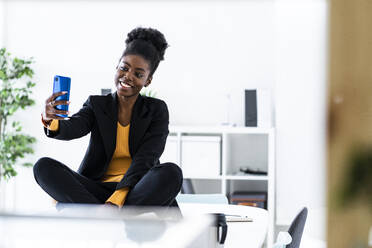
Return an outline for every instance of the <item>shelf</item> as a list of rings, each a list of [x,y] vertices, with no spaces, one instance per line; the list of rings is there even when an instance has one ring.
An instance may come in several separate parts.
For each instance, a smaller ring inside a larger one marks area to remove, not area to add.
[[[265,127],[237,127],[217,125],[194,126],[188,125],[169,125],[170,136],[168,136],[166,148],[161,161],[173,161],[181,167],[184,171],[184,179],[190,179],[194,188],[196,193],[219,193],[227,196],[233,192],[250,190],[253,191],[263,191],[267,193],[267,207],[269,215],[269,224],[267,238],[267,242],[271,247],[273,243],[275,219],[275,128]],[[262,175],[238,173],[241,166],[253,166],[262,171],[267,171],[268,175]]]
[[[184,176],[184,179],[199,179],[214,180],[221,180],[222,178],[222,176]]]
[[[273,132],[274,128],[249,127],[241,127],[219,126],[180,126],[174,125],[176,126],[169,126],[169,129],[170,133],[228,133],[235,134],[233,133],[246,134],[268,134],[272,132]]]
[[[228,175],[224,176],[224,179],[231,180],[262,180],[268,180],[268,176],[266,175]]]
[[[266,175],[228,175],[224,176],[184,176],[184,179],[198,179],[215,180],[219,180],[223,179],[230,180],[254,180],[258,181],[263,180],[268,180],[268,176]]]

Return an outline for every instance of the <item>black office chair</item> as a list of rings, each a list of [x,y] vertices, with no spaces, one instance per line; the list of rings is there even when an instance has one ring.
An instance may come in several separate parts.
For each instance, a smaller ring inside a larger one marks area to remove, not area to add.
[[[193,185],[191,181],[191,179],[183,179],[183,185],[182,183],[181,193],[186,194],[195,194],[195,191]]]
[[[297,215],[293,221],[292,222],[288,230],[288,232],[291,236],[292,238],[292,242],[285,247],[287,248],[299,248],[300,246],[302,236],[305,224],[307,218],[308,210],[305,206]]]

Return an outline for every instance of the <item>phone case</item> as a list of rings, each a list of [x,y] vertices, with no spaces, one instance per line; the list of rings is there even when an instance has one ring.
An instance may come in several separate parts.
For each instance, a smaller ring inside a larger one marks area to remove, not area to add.
[[[64,95],[59,96],[54,100],[56,101],[63,100],[67,100],[67,102],[70,98],[70,94],[71,78],[57,75],[55,77],[54,75],[53,89],[53,93],[64,91],[67,91],[68,93]],[[57,105],[55,108],[59,110],[69,111],[68,110],[68,105]],[[57,114],[59,116],[64,117],[68,117],[67,115]]]

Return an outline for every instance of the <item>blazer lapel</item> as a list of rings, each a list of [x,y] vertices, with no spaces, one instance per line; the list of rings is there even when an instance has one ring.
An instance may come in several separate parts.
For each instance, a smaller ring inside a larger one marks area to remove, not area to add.
[[[99,123],[100,131],[102,135],[104,145],[106,154],[109,159],[111,158],[114,152],[116,145],[117,126],[118,116],[118,101],[117,97],[116,92],[112,93],[112,97],[106,104],[103,109],[104,114],[103,118],[96,118]]]
[[[145,103],[145,98],[140,95],[139,95],[133,107],[131,119],[130,123],[129,142],[129,146],[130,152],[132,159],[139,147],[140,142],[151,122],[151,118],[146,115],[147,111],[147,107]]]

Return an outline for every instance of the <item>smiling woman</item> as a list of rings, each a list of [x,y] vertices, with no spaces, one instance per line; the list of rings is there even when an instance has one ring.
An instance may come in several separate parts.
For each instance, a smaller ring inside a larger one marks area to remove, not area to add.
[[[54,105],[61,104],[69,105],[69,102],[53,102],[56,97],[65,93],[56,93],[47,98],[42,116],[45,132],[48,137],[63,140],[77,139],[91,132],[90,142],[84,158],[77,173],[60,162],[50,158],[45,157],[38,160],[34,167],[34,175],[37,182],[49,195],[59,202],[66,203],[86,203],[115,205],[119,207],[132,205],[151,206],[178,206],[175,197],[180,190],[182,183],[182,171],[177,165],[170,163],[160,164],[159,158],[163,152],[168,132],[169,117],[167,106],[164,101],[149,97],[144,97],[139,94],[142,88],[147,86],[151,83],[152,77],[164,55],[165,51],[168,46],[163,34],[153,28],[136,28],[128,34],[126,41],[126,48],[119,61],[114,81],[117,89],[115,93],[104,96],[90,96],[78,113],[74,114],[68,119],[61,118],[56,114],[66,114],[65,111],[57,110]]]

